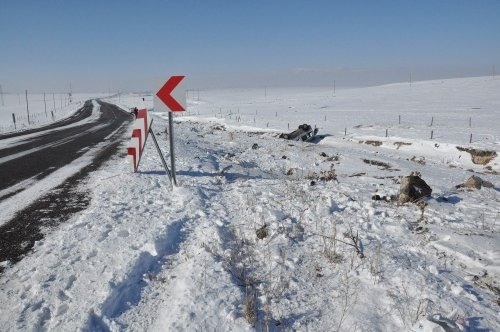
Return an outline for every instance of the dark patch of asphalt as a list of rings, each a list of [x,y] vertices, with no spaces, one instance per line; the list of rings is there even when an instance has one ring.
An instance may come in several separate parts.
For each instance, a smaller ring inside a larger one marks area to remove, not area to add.
[[[68,164],[82,155],[90,148],[103,141],[108,135],[122,126],[124,121],[132,117],[114,105],[101,102],[101,115],[99,120],[79,123],[78,122],[91,115],[93,106],[91,101],[87,101],[83,107],[77,112],[78,116],[73,117],[71,122],[61,121],[61,125],[76,124],[66,128],[39,131],[40,135],[29,136],[18,144],[0,150],[0,158],[21,154],[19,157],[0,163],[0,190],[10,187],[22,181],[36,176],[36,179],[41,179],[59,168]]]
[[[106,142],[102,149],[94,156],[92,162],[67,179],[61,184],[16,214],[13,219],[0,226],[0,262],[9,261],[13,264],[21,260],[33,247],[36,241],[40,241],[49,230],[68,220],[76,213],[83,210],[90,204],[91,196],[89,192],[80,188],[79,184],[87,178],[89,174],[97,169],[112,156],[117,153],[120,146],[123,141],[128,122],[132,120],[131,116],[114,105],[100,101],[102,114],[98,121],[88,124],[62,130],[55,130],[53,135],[48,132],[39,137],[27,140],[27,144],[47,144],[53,141],[57,141],[64,137],[77,137],[70,142],[51,148],[52,157],[43,160],[42,167],[37,169],[34,174],[40,173],[45,176],[82,155],[82,148],[91,147],[98,143]],[[86,115],[77,122],[91,114],[92,106],[91,102],[87,102],[79,112]],[[18,181],[29,175],[26,171],[19,172]],[[11,167],[22,167],[22,162],[11,164]],[[33,156],[24,162],[35,161],[40,162]],[[4,269],[0,266],[0,275]],[[0,167],[0,174],[5,173]],[[93,129],[96,125],[98,129]],[[25,149],[30,149],[30,145]],[[108,137],[113,132],[112,136]]]

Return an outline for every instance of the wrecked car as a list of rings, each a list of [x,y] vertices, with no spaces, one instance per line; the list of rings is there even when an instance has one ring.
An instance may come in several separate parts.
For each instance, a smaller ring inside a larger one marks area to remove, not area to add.
[[[279,138],[288,139],[286,140],[302,141],[306,141],[306,142],[310,141],[315,138],[316,135],[319,129],[315,127],[314,130],[311,125],[306,124],[298,125],[298,129],[297,129],[290,133],[284,133],[280,134]]]

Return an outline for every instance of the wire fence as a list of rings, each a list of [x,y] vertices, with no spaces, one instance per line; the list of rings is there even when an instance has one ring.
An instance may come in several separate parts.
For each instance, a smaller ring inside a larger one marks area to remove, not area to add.
[[[71,93],[53,93],[31,94],[26,91],[23,93],[2,93],[2,105],[0,105],[0,132],[6,132],[25,129],[47,123],[53,122],[66,115],[70,108],[81,101],[74,99]]]

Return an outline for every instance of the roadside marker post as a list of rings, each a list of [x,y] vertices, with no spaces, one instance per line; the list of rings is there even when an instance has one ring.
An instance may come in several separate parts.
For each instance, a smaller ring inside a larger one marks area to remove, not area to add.
[[[149,134],[151,134],[154,143],[161,160],[163,166],[166,172],[169,177],[170,182],[172,185],[172,177],[158,144],[152,128],[153,119],[151,119],[148,113],[147,109],[142,109],[137,111],[137,117],[133,125],[132,135],[131,140],[127,149],[127,153],[130,157],[133,166],[134,172],[137,172],[140,162]]]
[[[186,109],[186,93],[182,83],[185,76],[171,76],[158,90],[154,97],[154,107],[155,111],[168,111],[169,127],[170,154],[171,160],[171,172],[174,185],[177,186],[175,162],[174,128],[173,127],[173,112],[184,112]]]
[[[145,146],[147,135],[148,135],[151,123],[146,109],[142,109],[138,111],[137,117],[133,124],[132,135],[131,139],[127,152],[131,159],[134,171],[137,172],[143,150]]]

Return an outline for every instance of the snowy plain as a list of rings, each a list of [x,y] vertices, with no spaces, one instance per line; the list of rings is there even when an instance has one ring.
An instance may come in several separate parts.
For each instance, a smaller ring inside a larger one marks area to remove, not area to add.
[[[89,208],[48,233],[22,261],[6,269],[0,279],[0,330],[167,331],[174,330],[207,331],[297,330],[306,331],[500,331],[500,192],[498,156],[486,165],[473,164],[470,154],[455,147],[473,148],[498,151],[500,143],[500,79],[481,77],[408,83],[334,91],[329,88],[228,90],[188,92],[188,111],[175,119],[178,188],[171,189],[153,145],[149,141],[136,174],[123,151],[88,179],[81,189],[91,192],[93,198]],[[433,190],[424,210],[415,205],[372,199],[374,195],[389,196],[398,194],[400,177],[417,170]],[[133,95],[104,99],[126,108],[147,106],[154,118],[153,129],[164,152],[168,156],[166,114],[154,112],[151,95]],[[316,143],[292,142],[277,138],[279,133],[293,130],[302,122],[317,126],[324,138]],[[454,188],[473,174],[493,183],[495,188],[468,190]]]
[[[45,93],[28,93],[28,96],[24,93],[4,93],[2,96],[2,104],[0,104],[0,134],[6,132],[20,131],[45,125],[66,118],[71,115],[83,105],[85,101],[94,98],[109,96],[109,94],[99,93],[73,93],[70,98],[69,93]],[[30,116],[30,120],[28,123],[28,112]]]

